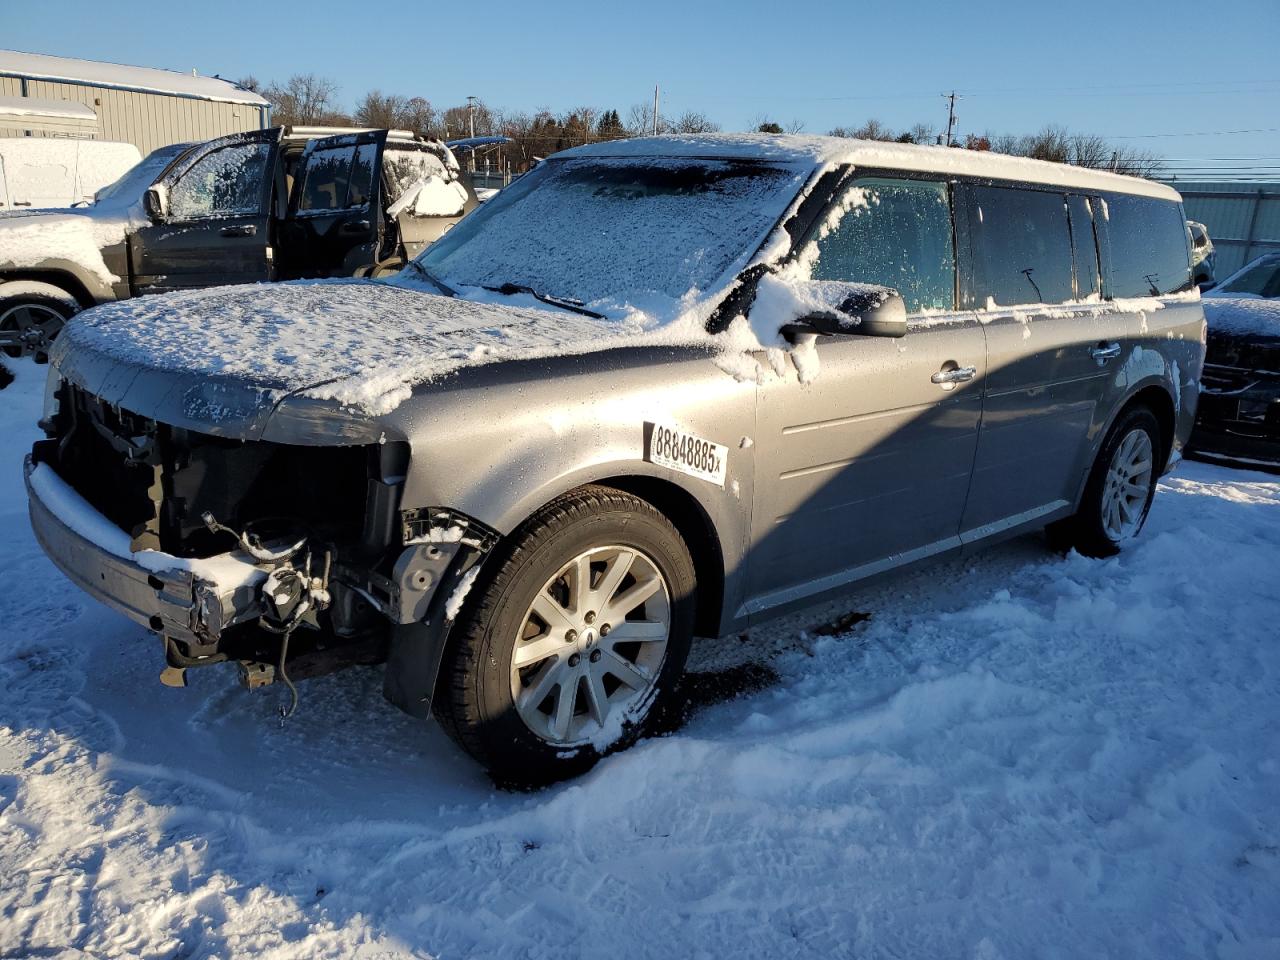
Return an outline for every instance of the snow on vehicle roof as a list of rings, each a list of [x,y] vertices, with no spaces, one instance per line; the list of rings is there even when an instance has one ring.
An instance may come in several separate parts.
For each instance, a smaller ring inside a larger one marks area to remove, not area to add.
[[[0,115],[17,116],[36,116],[86,120],[96,120],[96,114],[93,109],[83,104],[71,100],[13,96],[0,96]]]
[[[1110,191],[1180,202],[1181,196],[1169,186],[1144,179],[1063,164],[961,148],[862,140],[841,137],[752,134],[704,134],[696,135],[667,135],[604,142],[573,148],[553,157],[699,157],[809,163],[816,167],[848,164],[854,166],[989,177],[1073,188]]]
[[[1206,320],[1210,331],[1237,337],[1264,337],[1270,339],[1280,339],[1280,300],[1246,296],[1204,297],[1203,305]]]
[[[257,94],[242,88],[230,81],[215,77],[196,76],[175,71],[6,50],[0,50],[0,75],[24,77],[71,82],[146,92],[170,94],[199,99],[264,106],[268,102]]]

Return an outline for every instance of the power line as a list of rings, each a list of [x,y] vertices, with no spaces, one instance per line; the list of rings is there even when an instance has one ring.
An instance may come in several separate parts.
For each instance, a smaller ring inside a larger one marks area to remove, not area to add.
[[[1248,129],[1213,131],[1206,131],[1175,133],[1167,133],[1128,135],[1118,135],[1110,136],[1109,139],[1143,139],[1166,138],[1196,136],[1217,136],[1280,132],[1280,128],[1253,128]]]

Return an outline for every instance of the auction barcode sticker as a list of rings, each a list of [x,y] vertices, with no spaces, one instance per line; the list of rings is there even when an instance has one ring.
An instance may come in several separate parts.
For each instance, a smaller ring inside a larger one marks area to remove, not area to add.
[[[693,435],[671,426],[646,422],[644,426],[644,460],[709,481],[723,488],[725,482],[727,462],[727,447]]]

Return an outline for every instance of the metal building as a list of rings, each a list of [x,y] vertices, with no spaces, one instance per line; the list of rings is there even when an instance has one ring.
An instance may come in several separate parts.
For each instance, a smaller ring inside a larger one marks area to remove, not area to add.
[[[12,98],[35,98],[47,109],[50,101],[73,101],[91,109],[97,118],[93,133],[96,138],[134,143],[143,154],[170,143],[202,140],[270,125],[270,107],[262,97],[222,78],[190,75],[173,71],[10,51],[0,51],[0,96],[12,104]],[[3,135],[58,135],[33,123],[31,127],[18,129],[9,121]]]
[[[1264,253],[1280,251],[1280,182],[1206,182],[1175,180],[1164,180],[1181,193],[1187,218],[1204,223],[1216,249],[1216,277],[1221,281],[1254,258]]]

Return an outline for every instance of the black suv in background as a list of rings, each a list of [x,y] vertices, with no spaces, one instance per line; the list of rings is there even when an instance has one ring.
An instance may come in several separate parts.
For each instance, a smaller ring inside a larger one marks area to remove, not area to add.
[[[277,127],[228,136],[199,144],[178,144],[156,150],[117,182],[99,192],[94,204],[79,208],[0,214],[0,347],[7,355],[42,354],[67,318],[90,305],[139,295],[236,283],[332,276],[374,276],[397,270],[479,203],[448,145],[404,131]]]

